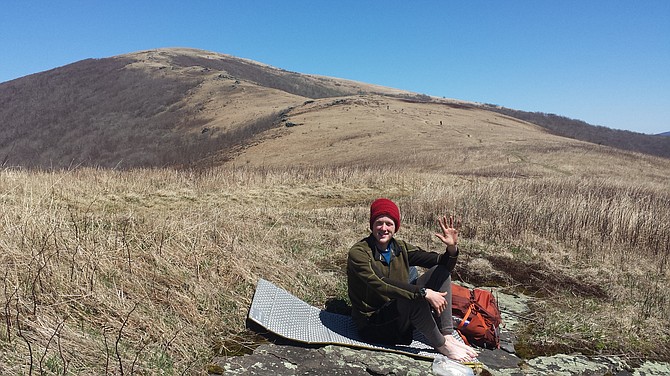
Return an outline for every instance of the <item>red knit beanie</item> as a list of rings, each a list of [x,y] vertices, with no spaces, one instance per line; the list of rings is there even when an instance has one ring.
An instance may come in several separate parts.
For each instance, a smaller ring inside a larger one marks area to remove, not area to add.
[[[373,224],[376,219],[381,216],[386,215],[394,221],[396,233],[400,227],[400,213],[398,208],[396,204],[392,201],[388,199],[384,198],[379,198],[374,201],[371,205],[370,210],[370,228],[372,229]]]

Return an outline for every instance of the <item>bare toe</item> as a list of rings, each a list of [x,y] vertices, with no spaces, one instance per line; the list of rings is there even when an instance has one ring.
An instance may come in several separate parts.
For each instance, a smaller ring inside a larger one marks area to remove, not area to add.
[[[445,335],[445,342],[448,343],[452,344],[456,346],[464,351],[470,359],[467,360],[470,360],[478,356],[478,352],[473,348],[470,346],[466,344],[461,342],[451,335]]]
[[[452,342],[446,341],[444,345],[436,348],[436,350],[450,359],[455,361],[462,362],[468,361],[473,358],[468,354],[466,350],[456,345]]]

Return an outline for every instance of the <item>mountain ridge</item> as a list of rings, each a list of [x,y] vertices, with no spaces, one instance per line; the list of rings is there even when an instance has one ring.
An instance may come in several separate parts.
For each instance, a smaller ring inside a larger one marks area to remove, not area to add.
[[[608,145],[592,141],[590,146],[579,141],[550,137],[546,127],[534,125],[517,112],[506,113],[492,106],[453,99],[439,98],[392,88],[329,77],[296,73],[234,56],[187,48],[168,48],[142,51],[100,59],[88,59],[0,84],[0,118],[5,119],[0,134],[0,155],[4,165],[31,168],[70,168],[74,166],[92,166],[108,168],[213,166],[227,163],[273,165],[279,162],[286,165],[372,165],[385,144],[404,141],[411,149],[407,164],[417,168],[444,168],[432,161],[433,155],[445,147],[455,148],[467,166],[461,173],[488,174],[504,168],[510,174],[534,175],[557,171],[569,173],[574,160],[567,162],[568,166],[537,167],[555,163],[546,161],[527,163],[529,153],[544,150],[590,149]],[[624,150],[637,153],[644,151],[639,143]],[[482,149],[491,148],[496,155],[483,156]],[[500,159],[518,166],[501,166]]]

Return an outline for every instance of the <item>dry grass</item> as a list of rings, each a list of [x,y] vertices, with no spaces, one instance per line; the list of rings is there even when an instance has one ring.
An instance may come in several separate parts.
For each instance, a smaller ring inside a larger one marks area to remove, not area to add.
[[[210,357],[230,350],[239,338],[257,279],[261,277],[277,283],[312,304],[321,306],[330,299],[346,299],[345,262],[348,247],[367,232],[368,202],[381,195],[397,199],[403,212],[403,228],[399,236],[430,248],[439,247],[433,235],[435,215],[452,211],[465,219],[464,253],[457,273],[466,279],[486,278],[468,270],[485,258],[494,269],[488,278],[509,288],[533,292],[539,297],[522,343],[533,345],[553,344],[608,353],[617,352],[666,359],[670,351],[657,343],[668,343],[668,326],[657,324],[670,315],[669,301],[660,293],[670,288],[667,264],[670,233],[667,191],[617,181],[558,178],[493,180],[484,178],[466,180],[450,175],[375,168],[303,169],[220,168],[200,171],[146,170],[120,171],[85,169],[63,172],[45,173],[5,170],[0,173],[0,242],[3,283],[0,316],[0,373],[88,374],[203,373]],[[522,280],[518,271],[530,266],[537,270],[536,280]],[[594,293],[588,286],[602,286],[603,294]],[[572,288],[561,290],[557,280]]]
[[[476,284],[497,284],[538,296],[521,337],[520,353],[530,356],[559,352],[571,352],[621,354],[635,357],[670,358],[670,327],[664,320],[670,312],[670,301],[666,292],[670,282],[670,195],[661,185],[654,189],[625,181],[545,178],[533,180],[519,179],[477,181],[457,187],[451,186],[429,185],[405,201],[402,209],[414,216],[408,220],[426,227],[433,221],[432,213],[453,210],[467,218],[463,233],[471,243],[457,270],[462,278]],[[479,270],[482,258],[488,261],[484,270]]]
[[[246,344],[244,320],[258,278],[269,279],[315,305],[346,298],[344,266],[348,246],[367,233],[368,202],[381,195],[398,200],[404,216],[401,237],[430,248],[439,246],[432,234],[435,215],[450,211],[465,218],[463,256],[457,270],[458,277],[478,284],[493,283],[537,296],[519,346],[527,353],[578,350],[668,359],[668,285],[670,160],[553,136],[535,125],[476,106],[342,80],[301,75],[226,56],[191,50],[154,50],[107,59],[85,61],[1,85],[7,124],[34,126],[38,131],[7,126],[0,149],[3,166],[67,167],[72,166],[197,166],[197,170],[145,169],[123,171],[82,168],[61,172],[0,171],[0,256],[4,265],[0,317],[0,374],[203,373],[209,358]],[[283,120],[297,126],[278,126]]]

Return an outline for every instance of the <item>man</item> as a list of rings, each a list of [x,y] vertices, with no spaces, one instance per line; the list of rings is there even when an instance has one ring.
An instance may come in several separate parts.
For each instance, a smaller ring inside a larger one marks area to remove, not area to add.
[[[370,235],[353,245],[349,251],[347,264],[348,292],[352,305],[352,316],[362,337],[371,342],[390,344],[409,344],[412,340],[412,329],[417,328],[438,352],[456,361],[467,361],[477,356],[476,351],[453,337],[453,324],[451,312],[451,274],[458,256],[458,230],[454,225],[453,217],[444,216],[438,219],[442,232],[434,234],[446,245],[446,253],[430,252],[393,237],[400,228],[400,213],[396,204],[389,199],[379,198],[372,203],[370,209]],[[410,265],[431,268],[413,283],[409,281]]]

